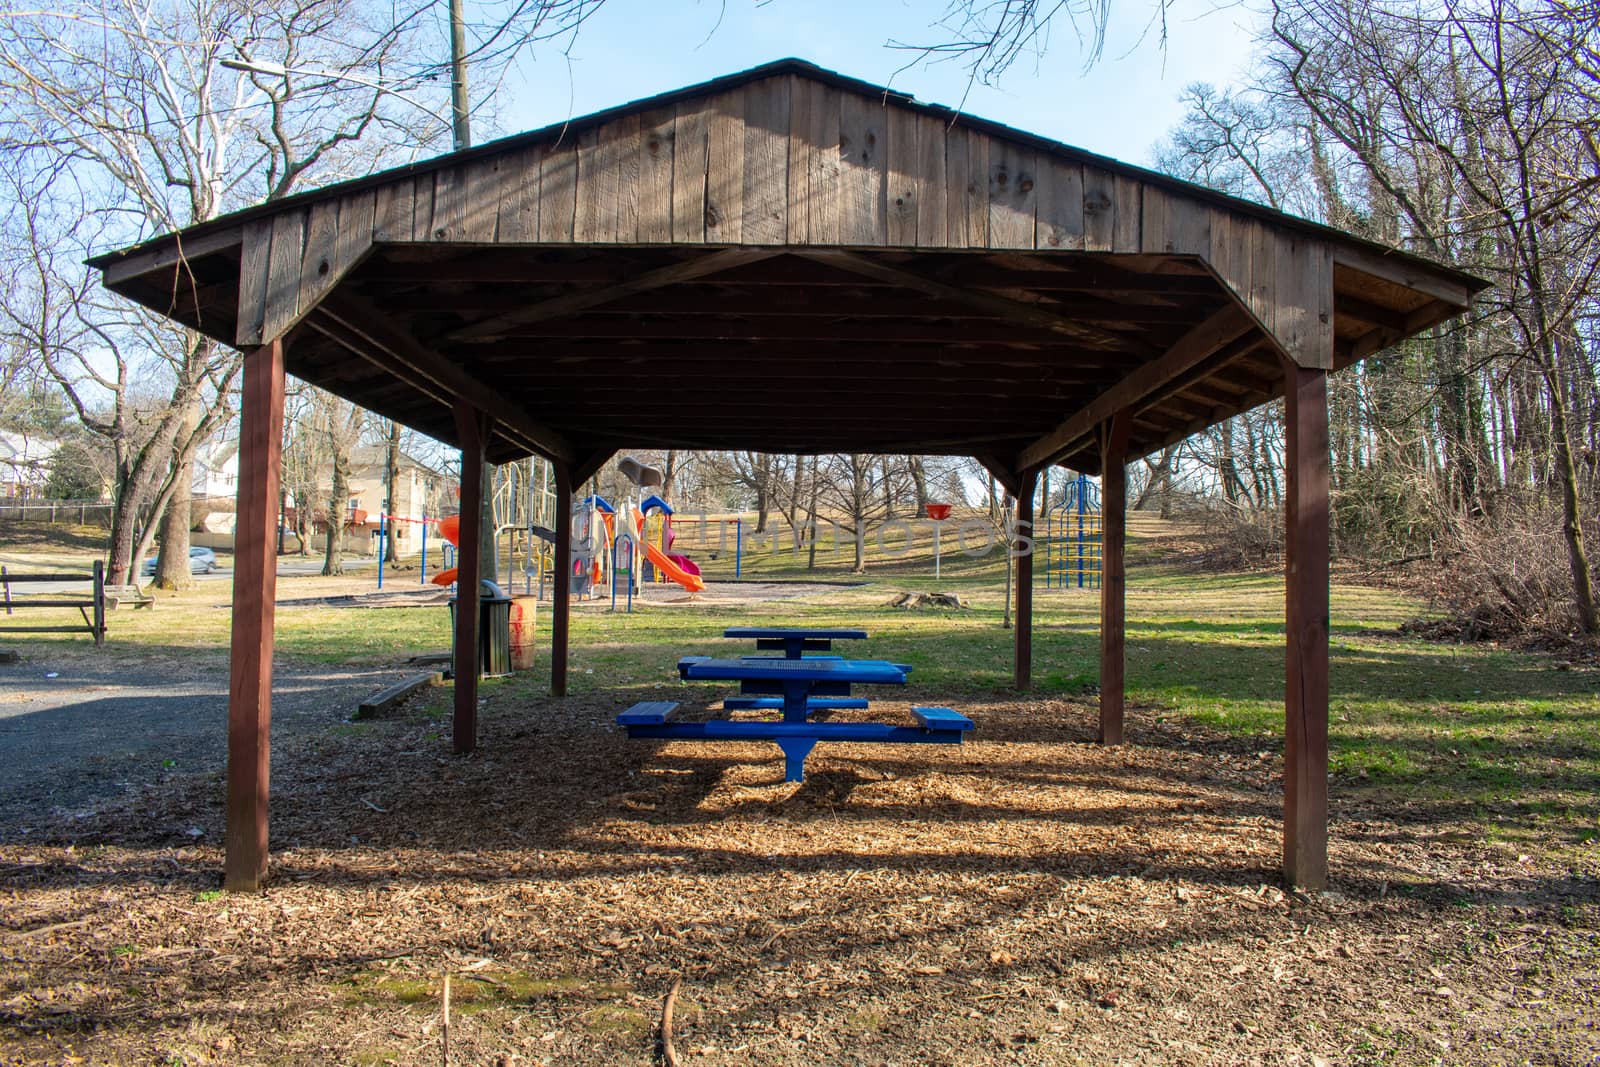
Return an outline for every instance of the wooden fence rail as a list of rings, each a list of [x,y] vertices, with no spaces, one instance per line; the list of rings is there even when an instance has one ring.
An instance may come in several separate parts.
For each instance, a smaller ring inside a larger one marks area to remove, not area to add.
[[[83,625],[23,626],[7,625],[0,628],[0,632],[27,633],[91,633],[98,648],[103,645],[107,630],[105,618],[106,604],[103,560],[95,560],[90,574],[71,573],[12,574],[0,565],[0,579],[5,613],[9,618],[17,608],[77,608],[84,620]],[[84,583],[92,583],[92,599],[52,599],[47,596],[17,599],[12,597],[12,584],[55,583]]]

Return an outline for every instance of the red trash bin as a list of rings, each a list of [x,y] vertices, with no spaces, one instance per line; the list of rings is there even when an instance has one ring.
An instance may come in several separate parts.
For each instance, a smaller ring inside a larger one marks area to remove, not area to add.
[[[537,597],[514,597],[511,603],[509,641],[511,670],[516,671],[532,669],[535,661],[536,617]]]

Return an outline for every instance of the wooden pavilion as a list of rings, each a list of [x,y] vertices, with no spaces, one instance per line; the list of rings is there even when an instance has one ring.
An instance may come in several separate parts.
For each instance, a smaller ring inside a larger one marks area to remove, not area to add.
[[[229,708],[226,886],[255,889],[265,880],[276,522],[285,371],[462,449],[460,588],[477,588],[481,466],[538,453],[553,462],[558,488],[557,571],[570,571],[570,494],[621,446],[972,455],[1019,499],[1019,522],[1030,523],[1037,473],[1058,462],[1105,478],[1100,740],[1122,742],[1125,463],[1278,396],[1287,399],[1287,657],[1284,870],[1289,882],[1312,888],[1326,884],[1328,664],[1328,373],[1461,313],[1484,282],[1450,268],[1267,208],[949,110],[790,59],[534,132],[255,207],[92,260],[107,287],[245,353]],[[454,749],[472,750],[476,731],[476,612],[457,612]],[[1031,558],[1021,558],[1016,582],[1015,685],[1026,690],[1031,672]],[[569,603],[558,595],[552,617],[551,691],[566,692]]]

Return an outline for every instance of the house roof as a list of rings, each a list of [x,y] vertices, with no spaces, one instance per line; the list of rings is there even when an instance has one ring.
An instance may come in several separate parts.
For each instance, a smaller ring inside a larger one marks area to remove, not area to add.
[[[448,442],[456,440],[452,407],[463,402],[494,418],[493,459],[539,452],[581,467],[623,445],[809,451],[966,452],[1008,472],[1057,460],[1097,470],[1099,425],[1113,409],[1133,411],[1132,451],[1148,451],[1280,394],[1285,360],[1332,369],[1457,315],[1486,283],[1455,269],[1247,201],[950,110],[795,60],[781,61],[553,126],[249,209],[93,260],[110,287],[216,338],[245,348],[288,334],[291,372]]]

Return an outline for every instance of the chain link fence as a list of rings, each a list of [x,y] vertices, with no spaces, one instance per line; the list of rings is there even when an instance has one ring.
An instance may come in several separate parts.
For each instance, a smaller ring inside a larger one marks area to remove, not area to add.
[[[36,498],[0,497],[0,522],[77,525],[93,525],[110,528],[113,503],[105,500],[44,500]]]

